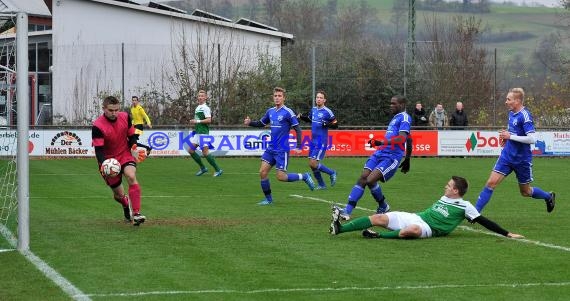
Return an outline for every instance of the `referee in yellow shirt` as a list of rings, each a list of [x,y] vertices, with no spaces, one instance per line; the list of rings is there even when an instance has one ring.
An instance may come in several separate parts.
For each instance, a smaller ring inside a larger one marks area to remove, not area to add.
[[[140,104],[138,96],[132,96],[131,113],[132,122],[135,129],[135,134],[142,135],[145,121],[149,128],[153,128],[149,117],[146,113],[144,109]],[[136,143],[139,146],[145,147],[147,150],[147,155],[153,149],[148,146]]]
[[[145,121],[149,128],[152,128],[151,122],[149,117],[146,113],[144,109],[140,104],[138,96],[132,96],[131,114],[132,122],[139,135],[142,134]]]

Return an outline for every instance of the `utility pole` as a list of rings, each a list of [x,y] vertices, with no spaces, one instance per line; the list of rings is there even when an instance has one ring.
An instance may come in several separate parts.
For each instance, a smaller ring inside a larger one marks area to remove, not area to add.
[[[407,95],[407,86],[409,82],[408,78],[414,78],[415,68],[415,48],[416,44],[415,37],[415,27],[416,23],[415,4],[415,0],[408,0],[408,22],[407,43],[404,50],[404,97],[408,96]],[[411,68],[408,67],[408,63]]]

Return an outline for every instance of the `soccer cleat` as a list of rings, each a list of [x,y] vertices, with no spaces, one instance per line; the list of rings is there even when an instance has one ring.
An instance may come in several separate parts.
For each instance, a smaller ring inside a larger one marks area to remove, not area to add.
[[[330,223],[329,233],[332,235],[338,235],[340,232],[340,228],[341,226],[340,221],[341,209],[335,205],[333,203],[332,207],[331,224]]]
[[[126,223],[127,222],[131,222],[131,215],[130,210],[128,206],[123,206],[123,211]]]
[[[380,238],[379,234],[378,233],[374,231],[369,229],[364,229],[362,233],[363,237],[368,238]]]
[[[337,175],[336,170],[334,173],[330,175],[331,187],[334,186],[335,186],[337,179]]]
[[[222,175],[223,174],[223,170],[221,169],[217,171],[216,171],[213,176],[214,177],[218,177]]]
[[[305,176],[303,180],[307,185],[312,192],[315,188],[315,184],[310,174],[308,172],[303,175]]]
[[[272,204],[272,201],[266,198],[267,199],[264,199],[256,204],[260,205],[268,205]]]
[[[547,209],[548,214],[549,213],[553,211],[555,206],[555,202],[556,196],[555,192],[550,192],[550,198],[547,200],[545,200]]]
[[[135,213],[133,217],[133,224],[134,226],[138,226],[143,223],[145,222],[146,218],[145,216],[140,214],[141,213]]]
[[[347,221],[351,219],[350,214],[345,212],[345,210],[341,209],[340,214],[340,218],[345,221]]]
[[[319,185],[314,189],[317,190],[326,190],[327,188],[327,187],[323,185]]]
[[[209,171],[208,170],[207,168],[202,168],[204,169],[201,169],[194,175],[199,176],[200,176]]]
[[[388,203],[384,201],[383,204],[384,205],[379,205],[376,211],[377,214],[382,214],[386,213],[390,211],[390,207]]]

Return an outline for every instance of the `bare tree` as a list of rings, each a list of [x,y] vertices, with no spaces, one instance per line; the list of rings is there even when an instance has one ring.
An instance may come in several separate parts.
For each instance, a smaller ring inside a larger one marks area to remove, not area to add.
[[[431,103],[441,102],[448,107],[453,108],[456,101],[462,100],[475,116],[470,119],[476,124],[488,124],[490,116],[485,113],[493,110],[490,100],[493,96],[492,81],[492,68],[488,62],[486,50],[476,44],[480,34],[481,20],[474,17],[464,18],[460,16],[453,17],[451,21],[446,23],[434,15],[425,19],[427,41],[418,42],[417,61],[419,65],[418,76],[424,80],[425,93],[431,96]],[[476,109],[485,114],[478,115]]]

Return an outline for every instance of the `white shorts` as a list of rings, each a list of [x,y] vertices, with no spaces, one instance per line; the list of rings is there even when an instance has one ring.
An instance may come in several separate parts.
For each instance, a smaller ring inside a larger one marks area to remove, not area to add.
[[[416,225],[420,227],[422,232],[420,238],[427,238],[432,236],[432,231],[428,224],[420,218],[417,214],[405,212],[400,212],[396,211],[394,212],[389,212],[385,213],[389,219],[388,226],[387,228],[391,230],[400,230],[408,226],[412,225]]]
[[[190,138],[190,142],[195,145],[199,145],[197,146],[202,149],[202,147],[201,143],[205,145],[204,146],[208,147],[208,143],[207,142],[211,141],[211,136],[207,134],[193,134],[195,135]],[[201,139],[201,137],[204,137],[204,139]]]

